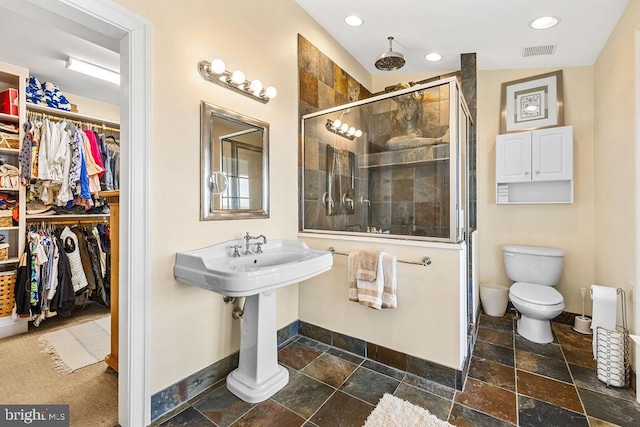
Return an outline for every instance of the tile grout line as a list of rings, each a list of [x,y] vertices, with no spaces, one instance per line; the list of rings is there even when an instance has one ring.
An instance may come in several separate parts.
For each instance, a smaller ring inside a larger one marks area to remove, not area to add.
[[[519,411],[519,400],[518,387],[517,364],[517,360],[516,353],[517,351],[516,346],[517,324],[517,318],[513,316],[512,321],[512,335],[513,353],[514,367],[513,365],[514,373],[515,402],[516,416],[516,426],[520,426]]]
[[[309,378],[319,382],[335,389],[333,394],[314,412],[311,417],[324,406],[329,399],[336,393],[334,392],[340,391],[345,394],[375,408],[376,406],[358,397],[351,394],[344,390],[341,390],[341,387],[353,376],[356,371],[361,368],[380,375],[397,382],[397,384],[391,395],[394,395],[401,383],[411,387],[415,388],[426,393],[445,399],[447,399],[441,396],[436,394],[404,382],[403,380],[409,372],[404,371],[403,379],[399,380],[395,378],[385,374],[381,372],[376,371],[363,365],[368,360],[370,360],[381,365],[388,366],[381,363],[363,356],[355,355],[363,359],[358,365],[354,363],[335,355],[328,353],[329,349],[330,349],[333,348],[346,351],[347,350],[332,346],[328,346],[330,347],[321,354],[326,354],[355,365],[356,365],[356,369],[353,370],[338,387],[335,387],[309,375],[305,372],[303,370],[320,357],[320,355],[315,359],[308,364],[298,372],[304,375]],[[299,343],[299,345],[303,345],[312,349],[317,350],[303,343]],[[449,411],[450,413],[453,406],[453,397],[451,398],[452,404]],[[454,398],[455,396],[455,390],[454,392]]]
[[[585,417],[589,426],[591,426],[591,422],[589,421],[589,417],[586,410],[584,403],[580,394],[572,372],[570,368],[569,363],[567,359],[560,339],[558,337],[558,341],[560,345],[560,349],[564,359],[566,367],[569,372],[572,381],[572,385],[574,388],[579,400],[581,406],[583,411],[582,413]],[[555,334],[555,327],[554,332]],[[556,335],[557,338],[557,332]]]

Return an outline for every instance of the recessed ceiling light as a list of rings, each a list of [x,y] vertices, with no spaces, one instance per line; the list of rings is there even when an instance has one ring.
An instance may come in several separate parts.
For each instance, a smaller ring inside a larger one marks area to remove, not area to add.
[[[537,18],[530,22],[530,27],[537,30],[542,30],[551,28],[555,26],[560,22],[559,18],[551,16],[542,16]]]
[[[355,15],[350,15],[345,18],[345,22],[350,26],[351,26],[355,27],[360,26],[363,24],[363,20],[359,17]]]
[[[436,53],[430,53],[424,56],[427,61],[435,62],[439,61],[443,58],[442,57],[440,54]]]

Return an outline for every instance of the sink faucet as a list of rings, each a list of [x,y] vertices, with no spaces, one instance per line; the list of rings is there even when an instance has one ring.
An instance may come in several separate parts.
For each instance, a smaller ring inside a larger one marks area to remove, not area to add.
[[[266,244],[267,242],[267,237],[262,234],[258,236],[250,236],[248,231],[244,237],[245,243],[245,251],[244,249],[243,255],[250,255],[251,251],[249,250],[250,240],[254,239],[258,239],[262,238],[263,240],[264,241],[260,244]],[[260,249],[260,245],[259,248],[258,252],[262,252]]]

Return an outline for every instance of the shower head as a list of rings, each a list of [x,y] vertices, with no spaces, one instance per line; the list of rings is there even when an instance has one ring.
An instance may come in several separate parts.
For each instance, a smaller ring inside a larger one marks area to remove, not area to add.
[[[380,70],[385,71],[391,71],[396,70],[404,66],[406,62],[402,53],[393,51],[392,47],[392,43],[393,37],[388,37],[389,43],[389,51],[382,54],[378,57],[375,63],[375,67]]]

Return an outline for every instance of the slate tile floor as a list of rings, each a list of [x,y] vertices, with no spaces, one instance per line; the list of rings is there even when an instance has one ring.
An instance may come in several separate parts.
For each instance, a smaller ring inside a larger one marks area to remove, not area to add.
[[[290,381],[286,387],[266,401],[255,405],[241,401],[228,391],[223,381],[192,401],[186,409],[164,422],[162,427],[185,426],[246,426],[361,427],[384,393],[389,393],[427,409],[439,418],[458,426],[533,426],[548,427],[589,426],[593,427],[626,426],[640,426],[640,408],[631,389],[608,388],[595,377],[594,370],[595,364],[591,357],[591,337],[577,333],[569,326],[553,323],[554,343],[541,345],[526,341],[514,331],[515,320],[509,313],[500,319],[481,314],[476,344],[464,390],[461,392],[304,337],[298,337],[279,350],[279,362],[290,371]]]

